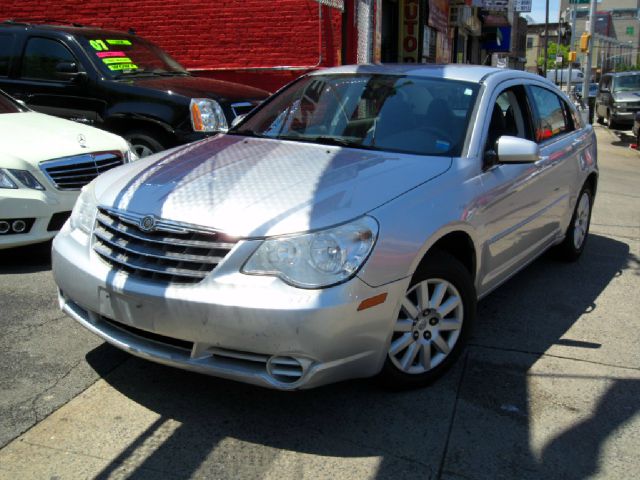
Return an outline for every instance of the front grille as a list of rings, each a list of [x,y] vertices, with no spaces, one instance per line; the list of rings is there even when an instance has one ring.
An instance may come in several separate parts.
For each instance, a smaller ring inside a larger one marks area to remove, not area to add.
[[[238,102],[240,103],[235,103],[231,105],[231,108],[234,115],[234,117],[236,117],[240,115],[244,115],[250,112],[257,104],[255,104],[247,102]]]
[[[71,213],[70,211],[65,211],[63,212],[59,212],[54,214],[51,218],[49,223],[47,227],[47,231],[56,231],[60,230],[66,221],[69,217]]]
[[[130,333],[138,337],[158,343],[190,351],[193,349],[193,342],[165,336],[143,330],[127,325],[121,323],[101,315],[101,319],[112,326]]]
[[[224,258],[233,247],[236,240],[218,232],[210,231],[187,225],[155,219],[154,231],[144,231],[139,227],[142,220],[150,217],[100,208],[96,218],[93,249],[105,262],[115,269],[136,277],[154,280],[165,283],[197,283],[207,276]]]
[[[78,190],[98,176],[98,175],[124,163],[120,152],[100,152],[98,153],[90,153],[41,162],[40,166],[43,172],[56,187],[61,190]]]

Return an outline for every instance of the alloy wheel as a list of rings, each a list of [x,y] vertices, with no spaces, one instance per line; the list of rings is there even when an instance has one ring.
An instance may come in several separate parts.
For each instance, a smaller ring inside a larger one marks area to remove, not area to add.
[[[575,218],[573,236],[574,246],[577,250],[580,249],[586,237],[589,222],[590,206],[590,199],[587,193],[583,192],[578,205]]]
[[[464,318],[464,313],[462,297],[454,285],[444,279],[434,278],[421,281],[408,290],[402,302],[400,312],[396,322],[388,354],[389,360],[402,372],[412,374],[420,374],[433,369],[443,362],[453,349],[460,336]]]

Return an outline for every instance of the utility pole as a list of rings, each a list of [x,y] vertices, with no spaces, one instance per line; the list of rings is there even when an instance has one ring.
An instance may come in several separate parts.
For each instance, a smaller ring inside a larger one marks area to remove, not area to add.
[[[593,46],[593,37],[595,29],[595,22],[596,0],[591,0],[590,4],[589,21],[589,28],[590,42],[588,51],[586,54],[587,59],[584,73],[583,86],[583,92],[589,91],[589,85],[591,82],[592,56]],[[587,97],[589,106],[589,119],[592,123],[593,113],[593,107],[592,103],[589,99],[587,93]]]
[[[548,51],[548,34],[549,12],[549,0],[546,0],[545,21],[545,38],[544,53],[544,57],[543,68],[544,76],[546,79],[547,73]]]
[[[571,60],[571,52],[576,51],[574,50],[575,34],[576,25],[575,4],[570,4],[569,6],[570,10],[570,22],[571,33],[569,51],[569,55],[570,57],[568,67],[568,76],[569,78],[568,91],[570,94],[572,82],[572,74],[573,60]],[[587,96],[588,101],[588,93],[583,92],[583,96]]]

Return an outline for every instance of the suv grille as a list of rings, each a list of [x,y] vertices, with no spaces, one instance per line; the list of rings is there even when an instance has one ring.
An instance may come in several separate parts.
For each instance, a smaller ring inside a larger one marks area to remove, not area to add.
[[[98,175],[124,163],[122,158],[119,152],[99,152],[97,153],[91,153],[41,162],[40,167],[44,173],[59,190],[78,190],[98,176]]]
[[[148,217],[99,207],[95,225],[93,249],[105,262],[115,269],[126,272],[132,276],[171,283],[197,283],[207,276],[224,258],[235,245],[236,240],[217,232],[209,231],[192,226],[156,219],[153,231],[143,231],[140,226]]]

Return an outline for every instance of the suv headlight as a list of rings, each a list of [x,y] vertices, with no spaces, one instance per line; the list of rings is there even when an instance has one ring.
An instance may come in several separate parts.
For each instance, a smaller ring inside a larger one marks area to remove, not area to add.
[[[73,208],[70,218],[70,225],[72,229],[79,229],[88,234],[91,232],[97,210],[97,202],[94,191],[94,181],[83,187],[83,188]]]
[[[310,233],[266,239],[256,250],[248,260],[242,269],[242,273],[277,276],[293,286],[304,288],[323,288],[343,282],[354,276],[367,259],[375,243],[378,233],[378,224],[372,217],[364,216],[354,221],[332,228]]]
[[[200,98],[192,98],[190,104],[191,120],[192,126],[194,131],[203,132],[208,132],[227,131],[228,125],[222,109],[219,103],[212,99]]]

